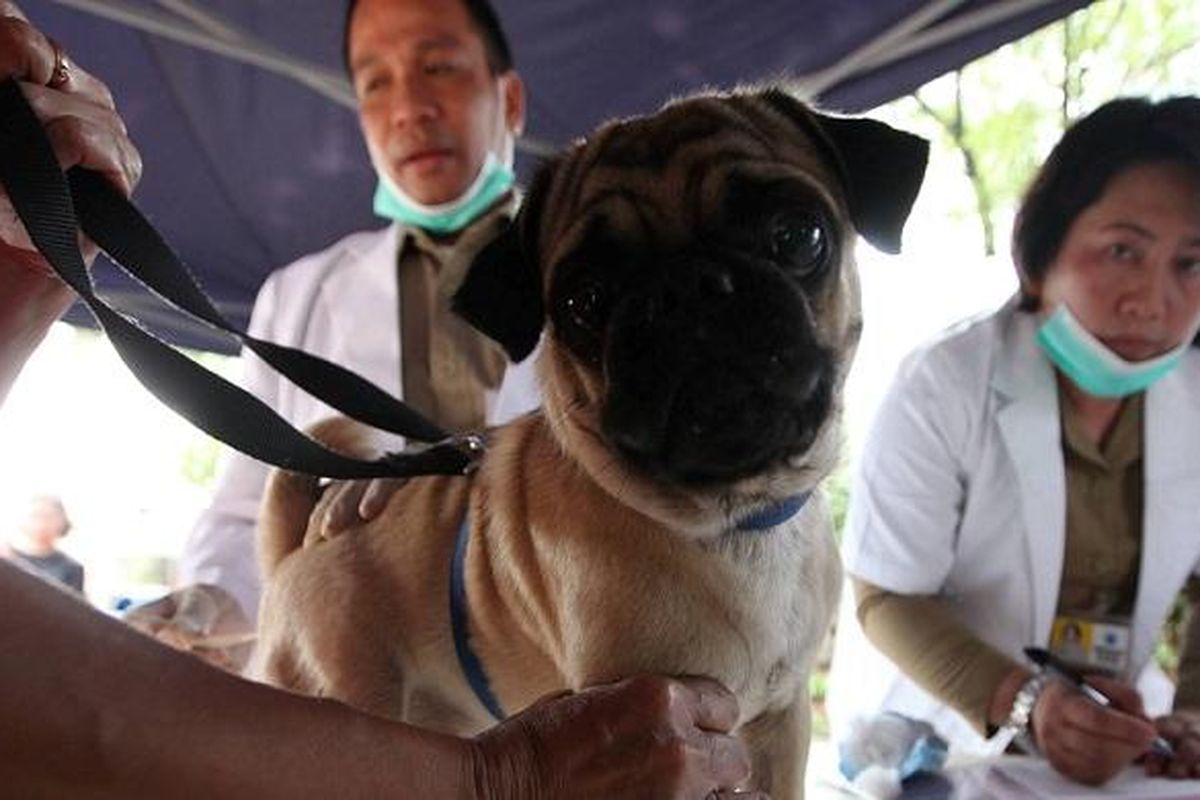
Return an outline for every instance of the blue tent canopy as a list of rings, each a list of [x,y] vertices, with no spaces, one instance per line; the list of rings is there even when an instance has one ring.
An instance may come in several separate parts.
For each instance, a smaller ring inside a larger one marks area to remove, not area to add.
[[[33,21],[64,44],[74,58],[109,84],[145,160],[146,173],[135,199],[188,264],[217,304],[235,324],[244,326],[257,288],[270,270],[355,230],[380,226],[369,207],[374,182],[341,66],[343,4],[324,0],[73,0],[26,0],[21,4]],[[700,88],[783,77],[830,110],[861,111],[909,92],[930,79],[1087,4],[1088,0],[496,0],[530,96],[525,140],[519,146],[519,171],[527,172],[536,156],[587,131],[606,118],[651,111],[668,98]],[[237,343],[163,306],[108,265],[97,266],[97,282],[111,301],[175,343],[232,353]],[[88,314],[77,307],[69,318],[86,323]]]

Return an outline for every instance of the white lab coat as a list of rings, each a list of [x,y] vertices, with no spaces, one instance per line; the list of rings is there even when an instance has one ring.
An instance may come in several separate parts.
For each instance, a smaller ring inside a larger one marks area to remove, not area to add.
[[[1009,304],[992,315],[964,323],[908,357],[882,406],[856,473],[843,552],[847,572],[894,592],[940,595],[972,630],[999,650],[1021,661],[1024,646],[1046,645],[1057,606],[1065,542],[1065,477],[1054,370],[1035,342],[1036,317]],[[1138,676],[1150,660],[1156,636],[1174,598],[1200,560],[1200,351],[1193,347],[1178,368],[1146,391],[1144,434],[1144,532],[1131,644],[1131,676]],[[963,718],[908,680],[865,639],[847,591],[839,621],[828,705],[835,741],[845,739],[851,719],[889,709],[931,721],[959,750],[981,752],[985,742]]]
[[[399,306],[396,267],[401,227],[395,224],[379,231],[351,234],[320,253],[311,254],[269,275],[255,301],[249,327],[251,335],[303,349],[353,370],[385,390],[402,395]],[[227,451],[211,507],[199,517],[180,559],[180,580],[182,584],[211,583],[228,590],[251,618],[255,618],[261,587],[254,550],[254,528],[269,467],[237,452]],[[299,428],[335,412],[286,380],[252,353],[243,352],[243,386]],[[507,372],[499,391],[488,393],[489,423],[497,424],[537,406],[540,401],[533,375],[532,356]],[[389,445],[397,448],[403,444],[396,436]]]

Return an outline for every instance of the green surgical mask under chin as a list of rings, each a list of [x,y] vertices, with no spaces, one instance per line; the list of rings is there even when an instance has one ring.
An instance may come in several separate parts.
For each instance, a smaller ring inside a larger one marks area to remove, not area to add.
[[[374,211],[379,216],[428,231],[434,234],[449,234],[458,232],[474,221],[512,188],[515,178],[513,171],[489,153],[478,175],[472,184],[458,199],[436,205],[423,204],[409,197],[381,172],[374,200]]]
[[[1191,345],[1195,330],[1171,351],[1147,360],[1130,362],[1111,350],[1085,328],[1071,313],[1065,304],[1061,304],[1041,325],[1037,332],[1037,341],[1054,365],[1086,393],[1100,397],[1124,397],[1144,390],[1173,370]]]

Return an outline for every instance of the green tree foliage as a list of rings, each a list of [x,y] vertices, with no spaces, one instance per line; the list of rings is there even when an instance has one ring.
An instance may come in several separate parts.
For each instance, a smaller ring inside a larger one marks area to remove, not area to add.
[[[206,437],[197,436],[195,440],[189,444],[182,456],[181,473],[187,482],[203,488],[212,486],[216,475],[220,452],[220,444],[214,439]]]
[[[966,177],[969,188],[954,216],[977,224],[984,253],[992,256],[1007,236],[1013,208],[1044,155],[1072,121],[1107,100],[1120,95],[1160,96],[1200,92],[1200,5],[1191,0],[1102,0],[925,86],[889,108],[897,122],[926,135],[935,142],[935,157],[955,159],[959,178]]]
[[[848,509],[850,475],[848,466],[844,463],[824,482],[824,489],[831,517],[835,539],[841,543]]]

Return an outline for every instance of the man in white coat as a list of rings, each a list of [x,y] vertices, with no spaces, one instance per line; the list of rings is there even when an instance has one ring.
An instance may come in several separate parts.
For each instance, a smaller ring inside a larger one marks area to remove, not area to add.
[[[356,371],[380,387],[390,390],[449,430],[476,429],[530,409],[539,403],[530,371],[519,366],[509,371],[502,350],[451,314],[448,303],[472,258],[515,210],[512,168],[514,141],[524,122],[524,91],[498,19],[488,3],[475,0],[355,0],[348,5],[345,34],[345,59],[357,96],[361,126],[379,181],[374,210],[394,223],[380,230],[353,234],[270,275],[258,294],[249,326],[250,334],[311,352]],[[178,646],[196,645],[211,661],[236,668],[246,648],[205,647],[217,638],[227,645],[251,634],[261,588],[254,551],[254,529],[268,466],[230,451],[211,506],[198,520],[180,561],[181,590],[131,613],[130,622]],[[246,353],[242,385],[298,427],[334,412]]]

